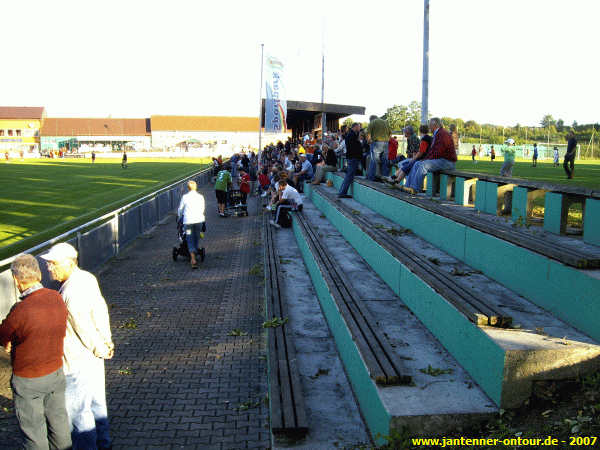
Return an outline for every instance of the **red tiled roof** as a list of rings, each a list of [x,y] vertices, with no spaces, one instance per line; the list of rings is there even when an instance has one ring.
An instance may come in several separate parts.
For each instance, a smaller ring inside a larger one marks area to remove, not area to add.
[[[151,125],[152,131],[220,131],[251,132],[258,131],[258,117],[240,117],[218,116],[173,116],[151,115]]]
[[[126,118],[120,119],[114,118],[46,118],[40,132],[40,136],[109,136],[113,135],[118,136],[139,136],[150,135],[150,119]]]
[[[44,115],[44,107],[6,107],[0,106],[0,119],[37,119],[41,120]]]

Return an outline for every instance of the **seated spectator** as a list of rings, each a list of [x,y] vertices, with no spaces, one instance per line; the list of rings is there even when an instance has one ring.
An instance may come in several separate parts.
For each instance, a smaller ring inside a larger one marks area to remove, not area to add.
[[[321,162],[317,164],[315,175],[312,185],[319,185],[323,180],[326,172],[335,172],[337,169],[337,157],[334,150],[329,148],[327,144],[323,144],[324,158]]]
[[[70,428],[65,399],[66,379],[63,370],[63,361],[64,339],[66,334],[68,311],[62,296],[56,291],[44,288],[41,284],[41,273],[38,262],[32,255],[18,255],[11,265],[11,271],[22,300],[14,306],[0,325],[0,345],[11,353],[12,373],[11,385],[13,393],[15,410],[23,441],[21,449],[70,449],[72,444]]]
[[[429,130],[428,125],[421,125],[419,131],[421,135],[421,140],[419,150],[413,157],[408,159],[404,159],[400,164],[398,168],[398,172],[395,178],[388,178],[388,181],[395,183],[400,183],[410,171],[416,162],[424,158],[431,145],[432,137],[427,134]]]
[[[288,185],[286,177],[279,181],[279,194],[278,201],[274,204],[276,211],[275,220],[271,220],[269,223],[277,228],[286,227],[286,228],[291,226],[291,219],[288,213],[292,210],[296,210],[301,211],[303,207],[302,197],[296,189]]]
[[[270,185],[270,181],[268,175],[268,170],[264,167],[261,173],[260,173],[258,178],[259,188],[260,193],[263,198],[267,196],[269,187]]]
[[[307,159],[306,154],[300,155],[301,168],[300,172],[296,173],[293,179],[295,185],[300,186],[302,182],[306,180],[310,181],[313,176],[313,168],[311,163]]]
[[[429,150],[424,158],[416,162],[408,174],[406,186],[402,189],[413,194],[421,191],[423,186],[423,181],[427,173],[442,170],[454,170],[457,159],[453,140],[451,136],[443,127],[440,118],[432,118],[429,122],[430,129],[433,131],[433,139]]]

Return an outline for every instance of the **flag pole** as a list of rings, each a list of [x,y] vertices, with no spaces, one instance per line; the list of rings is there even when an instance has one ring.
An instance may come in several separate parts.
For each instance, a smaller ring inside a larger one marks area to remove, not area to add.
[[[428,118],[428,91],[429,59],[429,0],[424,0],[424,22],[423,45],[423,63],[422,86],[421,118],[421,124],[427,124]]]
[[[259,101],[259,122],[258,147],[257,156],[262,150],[262,128],[261,124],[262,120],[262,97],[263,73],[264,51],[264,44],[261,44],[261,67],[260,78]]]

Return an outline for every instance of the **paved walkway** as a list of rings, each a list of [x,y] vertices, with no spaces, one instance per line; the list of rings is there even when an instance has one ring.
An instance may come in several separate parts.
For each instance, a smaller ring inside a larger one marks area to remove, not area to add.
[[[207,201],[206,261],[196,270],[191,270],[188,261],[172,262],[171,251],[177,240],[174,217],[156,228],[150,235],[139,239],[106,267],[99,277],[101,288],[109,305],[116,351],[115,358],[106,364],[108,405],[115,449],[154,448],[211,448],[220,449],[243,448],[268,448],[270,444],[268,417],[265,336],[262,329],[264,300],[261,266],[254,266],[261,263],[262,253],[260,222],[256,216],[255,198],[250,200],[250,217],[220,219],[217,214],[214,190],[201,190]],[[0,443],[7,443],[8,431],[10,422],[10,418],[0,422]],[[240,330],[244,336],[227,336],[232,330]]]

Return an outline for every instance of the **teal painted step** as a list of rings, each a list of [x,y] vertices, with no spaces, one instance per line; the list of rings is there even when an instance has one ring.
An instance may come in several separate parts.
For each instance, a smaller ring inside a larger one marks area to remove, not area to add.
[[[583,240],[588,243],[600,246],[600,200],[592,199],[587,199],[585,205],[584,227],[583,232]]]
[[[495,237],[470,228],[359,184],[354,182],[354,199],[388,219],[403,227],[411,229],[414,233],[436,246],[528,299],[596,340],[600,342],[600,328],[599,324],[600,310],[600,279],[586,274],[585,271],[573,268]],[[341,183],[341,176],[331,173],[327,175],[335,183]]]
[[[335,340],[338,351],[344,365],[363,416],[371,434],[378,445],[383,445],[386,441],[380,436],[389,436],[391,417],[382,403],[374,383],[358,350],[322,275],[321,271],[306,242],[296,220],[293,220],[293,231],[305,264],[307,268],[329,327]]]
[[[497,405],[501,404],[504,370],[505,352],[500,348],[484,333],[425,283],[402,265],[399,261],[366,235],[326,200],[316,193],[310,192],[311,199],[316,206],[375,271],[470,374],[486,393]]]

